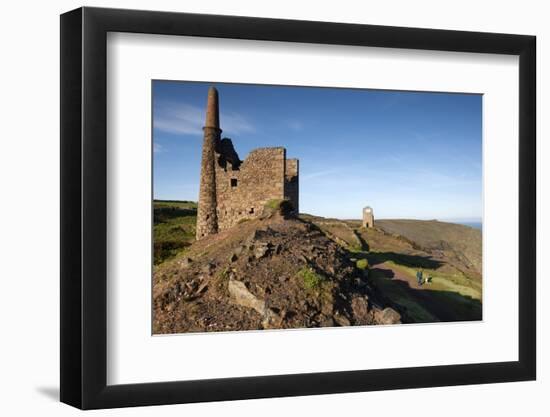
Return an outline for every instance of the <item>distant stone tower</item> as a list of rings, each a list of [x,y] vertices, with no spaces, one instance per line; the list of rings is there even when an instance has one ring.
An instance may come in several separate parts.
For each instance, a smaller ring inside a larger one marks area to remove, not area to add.
[[[371,207],[368,206],[363,208],[363,219],[362,223],[363,227],[368,228],[373,228],[374,226],[374,218],[373,211]]]
[[[210,87],[208,93],[205,125],[203,128],[204,135],[202,153],[199,199],[196,228],[196,239],[198,240],[204,237],[218,232],[216,180],[216,150],[219,146],[221,138],[221,132],[219,120],[219,115],[218,92],[214,87]]]

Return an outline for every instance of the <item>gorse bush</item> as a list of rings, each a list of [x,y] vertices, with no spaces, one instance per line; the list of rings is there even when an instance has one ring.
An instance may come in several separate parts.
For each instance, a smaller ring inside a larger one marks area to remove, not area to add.
[[[278,199],[271,199],[267,201],[264,206],[267,208],[275,210],[279,208],[279,204],[280,205],[282,200]]]
[[[294,208],[291,202],[287,199],[271,199],[265,203],[264,207],[272,211],[278,211],[282,215],[287,215],[293,212]]]
[[[319,288],[326,279],[325,277],[317,273],[309,267],[303,267],[299,272],[298,270],[297,276],[302,279],[304,286],[309,289],[314,289]]]
[[[349,245],[348,248],[351,252],[359,252],[363,251],[363,247],[357,244],[352,244],[354,245]]]
[[[358,261],[357,259],[356,265],[358,269],[365,270],[369,267],[368,260],[366,259],[359,259]]]

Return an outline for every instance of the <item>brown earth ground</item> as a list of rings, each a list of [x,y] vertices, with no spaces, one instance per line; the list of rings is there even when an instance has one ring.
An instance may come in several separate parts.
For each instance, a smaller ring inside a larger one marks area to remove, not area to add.
[[[302,215],[298,218],[286,218],[277,212],[271,212],[259,219],[244,222],[233,228],[191,244],[175,257],[155,266],[153,283],[153,330],[155,334],[170,333],[361,325],[474,320],[481,320],[481,235],[478,231],[462,226],[439,222],[425,222],[400,224],[401,220],[378,221],[375,229],[363,229],[358,222]],[[428,281],[419,286],[416,280],[416,271],[421,270]],[[479,263],[473,248],[479,240]]]
[[[346,250],[330,239],[314,224],[298,219],[285,219],[278,213],[266,218],[244,222],[236,227],[201,240],[190,246],[183,254],[156,267],[154,274],[153,296],[154,302],[154,333],[171,333],[274,328],[295,328],[399,323],[400,315],[390,307],[390,303],[367,279],[364,271],[356,267]]]

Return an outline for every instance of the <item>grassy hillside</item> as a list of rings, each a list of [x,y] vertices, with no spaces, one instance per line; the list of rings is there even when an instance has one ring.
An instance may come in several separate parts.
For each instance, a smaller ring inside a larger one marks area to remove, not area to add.
[[[197,241],[183,253],[155,268],[153,279],[153,333],[158,334],[194,332],[229,331],[390,324],[400,323],[401,317],[388,299],[369,283],[363,267],[350,260],[348,252],[314,225],[285,215],[280,206],[271,212]]]
[[[378,220],[374,229],[364,229],[358,221],[333,219],[300,214],[302,221],[316,225],[327,237],[345,250],[351,262],[367,271],[369,284],[377,288],[389,303],[397,308],[404,322],[420,322],[478,320],[482,318],[481,231],[465,226],[435,221],[401,220]],[[202,244],[194,243],[197,203],[185,201],[158,201],[154,201],[154,260],[157,269],[171,263],[164,261],[191,255]],[[421,270],[426,281],[419,285],[415,274]],[[227,232],[228,236],[240,232],[236,229]],[[248,271],[255,275],[259,271]]]
[[[482,246],[481,231],[467,226],[451,223],[437,221],[405,220],[381,220],[377,221],[376,226],[386,232],[402,236],[413,241],[418,246],[423,249],[437,254],[443,252],[451,262],[459,264],[470,272],[476,272],[481,275],[482,265]]]
[[[404,322],[423,322],[469,320],[481,320],[482,281],[481,276],[481,232],[465,226],[433,221],[399,220],[382,220],[377,222],[374,229],[362,228],[360,222],[305,216],[308,220],[313,222],[330,236],[334,237],[349,250],[357,261],[364,259],[369,263],[369,278],[372,283],[376,284],[385,296],[400,307]],[[429,281],[419,285],[416,278],[417,271],[422,271],[423,277]],[[358,238],[361,243],[358,248]]]
[[[154,225],[153,229],[154,249],[154,264],[157,265],[181,252],[195,240],[195,235],[197,203],[188,201],[176,201],[154,200]]]

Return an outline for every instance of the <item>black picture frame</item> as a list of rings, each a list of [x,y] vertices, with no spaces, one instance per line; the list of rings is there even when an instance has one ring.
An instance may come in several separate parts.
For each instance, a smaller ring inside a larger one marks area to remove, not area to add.
[[[289,20],[145,11],[93,8],[84,7],[61,15],[61,358],[61,401],[82,409],[105,408],[351,392],[534,380],[536,376],[536,229],[536,38],[532,36]],[[519,59],[519,314],[519,361],[506,362],[264,376],[107,386],[107,311],[106,259],[107,229],[106,40],[108,32],[120,32],[328,44],[517,55]]]

